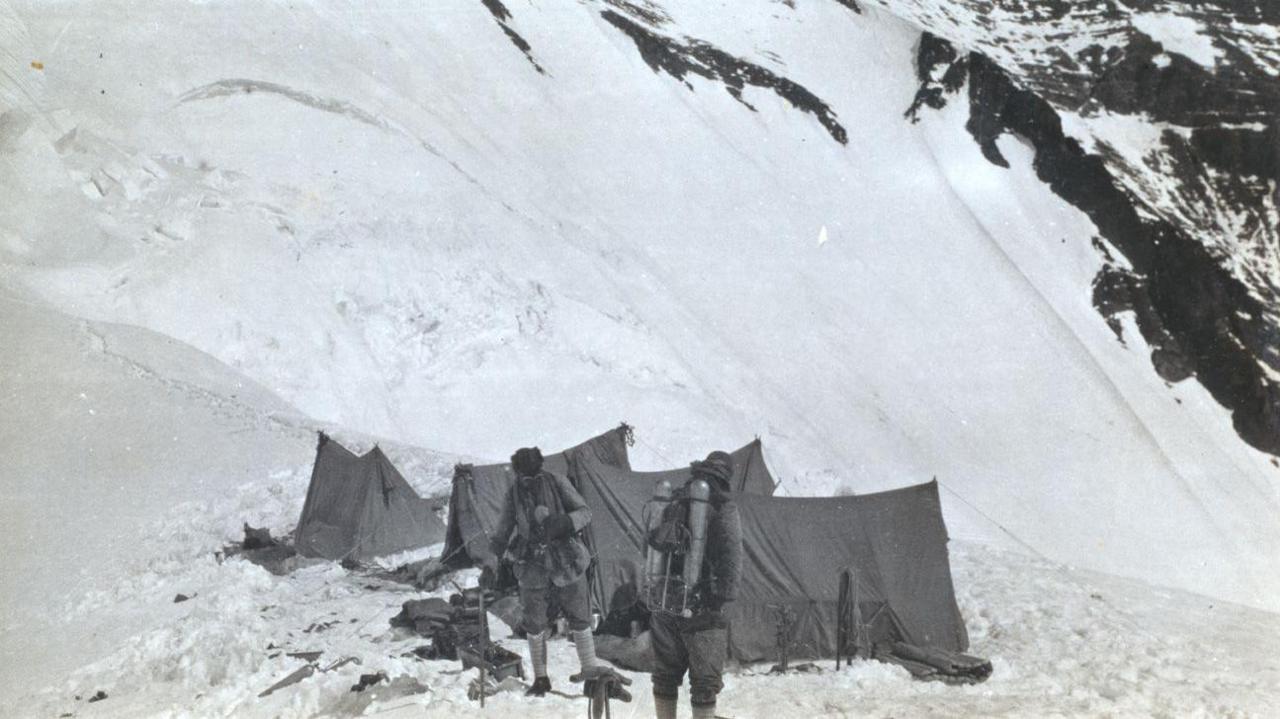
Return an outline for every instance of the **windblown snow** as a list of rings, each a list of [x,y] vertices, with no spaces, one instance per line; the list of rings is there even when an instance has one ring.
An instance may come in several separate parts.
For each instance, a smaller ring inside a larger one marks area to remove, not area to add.
[[[1172,15],[1154,14],[1141,14],[1134,17],[1132,21],[1135,27],[1163,45],[1168,51],[1178,53],[1202,65],[1211,69],[1225,53],[1214,47],[1211,37],[1203,33],[1201,25],[1194,19]]]
[[[301,510],[318,427],[382,446],[422,494],[442,494],[458,457],[506,458],[516,446],[567,447],[623,419],[637,427],[636,467],[666,468],[761,435],[785,495],[869,492],[939,478],[953,544],[957,590],[976,653],[994,658],[995,676],[975,688],[912,683],[905,672],[873,662],[783,681],[750,666],[729,675],[724,711],[754,717],[787,700],[803,715],[1262,715],[1279,702],[1280,670],[1270,649],[1280,635],[1280,465],[1236,436],[1228,413],[1196,382],[1165,383],[1132,320],[1119,340],[1092,305],[1092,280],[1103,262],[1092,223],[1035,177],[1031,151],[1011,135],[998,141],[1010,168],[990,165],[964,128],[969,109],[956,102],[911,124],[901,117],[918,89],[913,60],[921,29],[880,9],[835,1],[647,2],[509,3],[502,18],[484,3],[60,3],[0,1],[0,337],[0,516],[9,571],[0,586],[0,704],[18,716],[350,715],[387,709],[478,717],[456,665],[402,657],[416,644],[386,621],[415,591],[325,564],[282,578],[212,554],[247,522],[287,534]],[[288,650],[361,661],[260,700],[256,694],[299,665]],[[388,703],[347,692],[362,672],[415,677],[429,691]],[[578,700],[498,696],[488,711],[546,717],[586,711]],[[1141,161],[1151,129],[1090,118],[1092,136]],[[568,676],[571,650],[553,648],[553,678]],[[650,712],[647,678],[636,677],[637,716]],[[629,35],[605,13],[644,29]],[[830,115],[803,109],[812,95]]]

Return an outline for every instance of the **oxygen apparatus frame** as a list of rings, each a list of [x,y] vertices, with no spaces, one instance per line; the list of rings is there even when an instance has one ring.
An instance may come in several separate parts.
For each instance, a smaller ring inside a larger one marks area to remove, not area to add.
[[[650,611],[686,617],[692,617],[692,605],[696,598],[695,591],[701,579],[707,543],[707,528],[711,489],[709,483],[696,477],[685,485],[683,495],[677,497],[670,480],[661,480],[655,484],[654,494],[645,507],[643,518],[646,533],[644,570],[642,575],[641,599]],[[655,535],[670,518],[667,513],[673,501],[685,504],[682,528],[674,547],[662,548],[655,546]],[[672,569],[678,557],[682,562],[680,574],[673,574]]]

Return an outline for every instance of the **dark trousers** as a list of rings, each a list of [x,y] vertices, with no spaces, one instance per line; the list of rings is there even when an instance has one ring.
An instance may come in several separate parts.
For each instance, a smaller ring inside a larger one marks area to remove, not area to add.
[[[678,689],[687,670],[689,675],[691,704],[695,706],[713,706],[723,685],[722,676],[727,654],[727,629],[723,626],[706,626],[705,622],[692,621],[676,616],[655,612],[650,619],[651,640],[657,667],[652,676],[653,694],[658,697],[678,698]]]
[[[520,598],[522,606],[522,626],[527,634],[538,634],[546,630],[548,622],[548,604],[553,596],[567,620],[570,630],[579,631],[591,628],[590,602],[586,575],[571,584],[562,588],[550,583],[545,586],[530,588],[522,584],[520,588]]]

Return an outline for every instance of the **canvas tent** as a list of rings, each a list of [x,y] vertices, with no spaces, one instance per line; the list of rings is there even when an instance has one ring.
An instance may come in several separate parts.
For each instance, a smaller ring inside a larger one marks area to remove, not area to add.
[[[739,494],[736,498],[742,517],[744,553],[743,581],[738,599],[730,605],[730,653],[741,662],[759,661],[776,657],[778,607],[787,606],[796,618],[789,634],[793,657],[834,657],[840,570],[850,568],[855,578],[858,612],[866,640],[873,644],[897,643],[961,653],[967,646],[967,634],[955,600],[936,482],[876,494],[827,498],[791,498]],[[590,533],[598,564],[592,599],[609,614],[633,611],[643,559],[643,509],[652,493],[656,473],[636,473],[586,461],[576,468],[580,489],[593,514]]]
[[[761,440],[757,438],[750,443],[730,453],[733,460],[733,476],[731,480],[731,489],[736,492],[757,495],[772,496],[778,484],[765,465]]]
[[[436,515],[429,500],[419,497],[378,446],[359,457],[323,433],[320,433],[312,476],[296,533],[296,549],[300,555],[338,560],[351,559],[361,560],[425,546],[441,541],[444,536],[444,525]]]
[[[508,490],[515,478],[508,463],[485,465],[460,465],[456,466],[449,506],[447,529],[440,563],[452,568],[471,566],[490,553],[489,537],[501,514]],[[589,460],[624,470],[631,469],[627,449],[631,437],[632,427],[621,425],[569,449],[544,457],[544,469],[570,477],[570,463]]]

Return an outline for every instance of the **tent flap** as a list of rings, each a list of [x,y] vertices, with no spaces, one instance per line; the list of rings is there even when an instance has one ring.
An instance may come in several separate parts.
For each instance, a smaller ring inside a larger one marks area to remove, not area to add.
[[[839,573],[847,567],[855,577],[860,612],[872,642],[901,641],[918,646],[963,651],[967,646],[967,635],[955,600],[946,545],[947,539],[935,482],[877,494],[827,498],[794,498],[739,494],[735,497],[742,517],[744,553],[743,580],[738,600],[729,605],[731,655],[740,661],[774,659],[783,606],[790,616],[790,653],[794,658],[835,656]],[[661,473],[637,473],[586,462],[578,470],[579,488],[592,511],[591,538],[598,565],[593,597],[597,605],[612,613],[633,609],[643,563],[643,510],[657,480],[667,478],[678,483],[688,476],[687,469]]]
[[[296,534],[296,547],[299,555],[337,560],[351,559],[362,560],[426,546],[441,541],[446,528],[432,510],[429,500],[419,497],[378,446],[358,457],[335,441],[321,433],[311,480]]]
[[[449,506],[447,531],[441,562],[455,569],[471,566],[490,553],[490,534],[498,522],[514,476],[508,463],[484,465],[460,465],[456,466]],[[594,462],[629,470],[630,464],[627,449],[631,428],[623,424],[574,447],[544,457],[544,469],[572,478],[571,465],[577,462]]]

